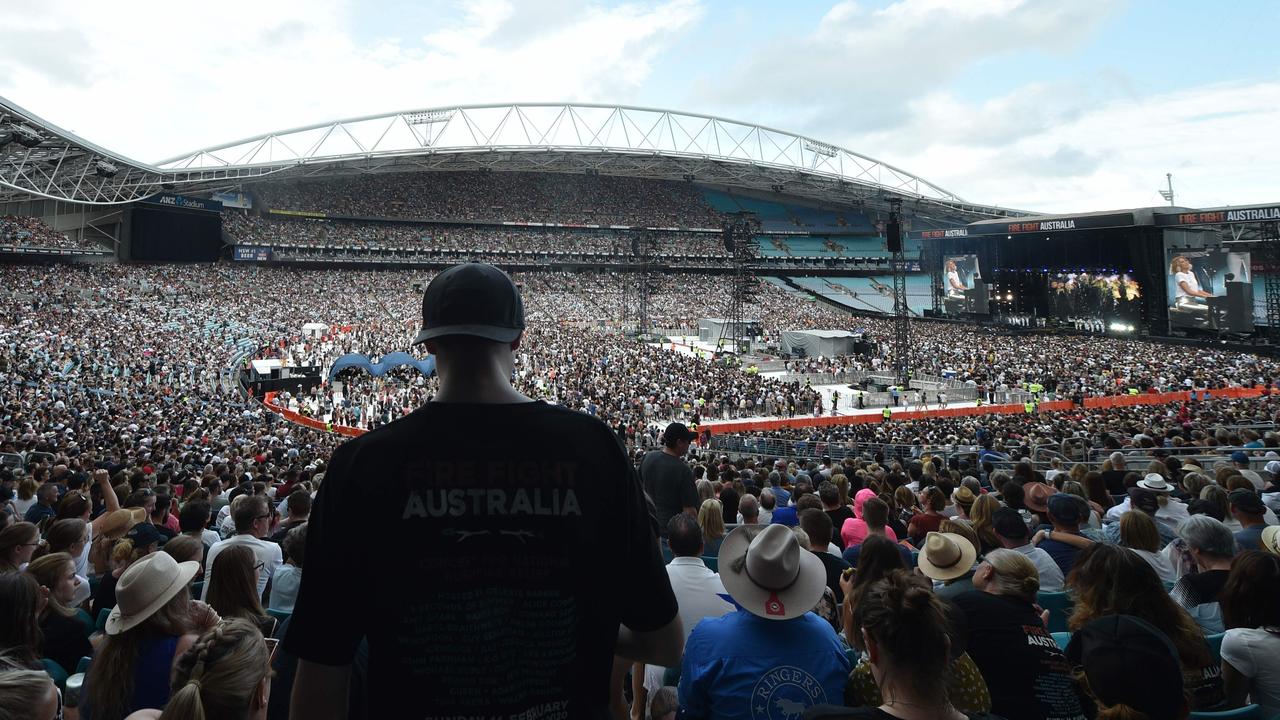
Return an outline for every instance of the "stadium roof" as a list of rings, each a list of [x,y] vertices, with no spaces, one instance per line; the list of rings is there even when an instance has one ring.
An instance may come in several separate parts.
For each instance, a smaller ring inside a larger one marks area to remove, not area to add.
[[[884,207],[890,197],[902,198],[911,212],[942,222],[1011,216],[1023,212],[968,203],[951,192],[896,167],[828,143],[776,129],[710,116],[628,106],[542,103],[443,107],[354,118],[270,133],[192,152],[151,165],[128,159],[87,142],[0,97],[0,146],[0,200],[33,195],[86,203],[125,203],[160,191],[191,192],[233,187],[272,176],[291,179],[371,172],[490,169],[553,172],[583,172],[674,180],[785,194],[845,206]],[[20,144],[15,125],[37,132],[40,142],[35,148]],[[97,172],[103,160],[117,170],[112,178]]]

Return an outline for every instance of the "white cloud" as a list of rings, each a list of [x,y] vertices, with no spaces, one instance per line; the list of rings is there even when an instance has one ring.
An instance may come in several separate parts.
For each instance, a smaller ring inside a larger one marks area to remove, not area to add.
[[[1164,185],[1165,173],[1172,171],[1179,204],[1197,207],[1272,202],[1280,198],[1273,158],[1280,156],[1280,137],[1270,129],[1280,127],[1280,82],[1219,84],[1135,99],[1128,98],[1097,102],[1070,95],[1070,87],[1030,86],[983,104],[966,104],[945,93],[927,97],[911,105],[911,123],[886,131],[846,136],[840,140],[852,149],[875,147],[882,158],[975,202],[1046,211],[1086,211],[1162,204],[1158,191]]]
[[[584,0],[554,0],[548,3],[480,0],[467,6],[459,21],[428,29],[417,42],[357,40],[348,29],[351,13],[378,12],[377,8],[336,0],[229,0],[212,7],[150,0],[121,5],[62,1],[29,4],[0,26],[0,94],[60,125],[125,155],[149,161],[255,134],[339,118],[420,107],[519,100],[629,101],[649,77],[655,56],[669,49],[703,12],[697,0],[670,0],[606,7]],[[388,17],[388,32],[412,36]]]

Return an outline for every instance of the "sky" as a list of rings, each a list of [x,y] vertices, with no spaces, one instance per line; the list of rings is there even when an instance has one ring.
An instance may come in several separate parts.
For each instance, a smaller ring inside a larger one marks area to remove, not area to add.
[[[1170,172],[1179,206],[1200,207],[1280,202],[1280,46],[1274,40],[1280,9],[1276,0],[878,0],[826,2],[666,0],[607,3],[582,0],[478,0],[474,2],[306,0],[91,3],[68,0],[5,0],[5,22],[0,25],[0,95],[98,145],[148,163],[270,131],[377,113],[464,104],[551,101],[614,103],[704,113],[804,134],[907,170],[971,202],[1056,213],[1159,205]]]

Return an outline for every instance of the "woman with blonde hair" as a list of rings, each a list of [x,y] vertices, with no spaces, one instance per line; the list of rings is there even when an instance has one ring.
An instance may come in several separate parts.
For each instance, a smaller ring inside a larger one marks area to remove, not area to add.
[[[129,720],[231,720],[262,720],[266,717],[271,687],[271,654],[261,634],[252,623],[239,619],[227,619],[219,622],[202,636],[178,660],[172,674],[171,697],[163,712],[149,711],[135,713]]]
[[[703,556],[714,557],[718,556],[721,543],[725,535],[725,529],[722,505],[719,500],[712,498],[703,501],[698,512],[698,521],[703,533],[704,545]]]
[[[70,674],[74,673],[80,657],[93,655],[93,648],[85,633],[85,626],[78,617],[73,605],[79,582],[75,574],[74,559],[64,551],[45,555],[32,561],[26,569],[47,592],[47,603],[38,616],[42,637],[40,645],[41,656],[55,661]]]
[[[155,552],[159,545],[160,535],[153,525],[147,522],[140,522],[132,527],[123,539],[117,540],[112,547],[109,558],[110,570],[103,575],[94,594],[93,603],[93,612],[97,613],[104,609],[110,609],[116,605],[116,586],[119,580],[131,565],[141,559]]]
[[[59,720],[63,717],[61,697],[52,679],[44,670],[30,669],[11,655],[0,655],[0,718],[22,718],[30,720]]]
[[[992,701],[991,713],[1006,718],[1061,717],[1083,717],[1070,666],[1043,624],[1047,616],[1034,603],[1041,584],[1036,567],[1029,558],[1016,550],[999,549],[988,552],[973,576],[974,591],[955,596],[951,601],[964,616],[967,633],[967,650],[986,680]]]
[[[984,555],[992,550],[1002,548],[1002,543],[994,532],[993,523],[994,513],[1000,508],[1000,504],[995,498],[988,494],[981,494],[975,501],[969,513],[972,527],[978,537],[979,543],[978,549],[980,555]]]

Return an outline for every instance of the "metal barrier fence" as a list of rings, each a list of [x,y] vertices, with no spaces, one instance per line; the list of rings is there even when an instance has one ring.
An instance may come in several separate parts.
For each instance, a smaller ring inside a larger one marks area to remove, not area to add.
[[[825,455],[838,459],[852,456],[870,459],[881,453],[886,461],[907,461],[927,454],[942,458],[976,456],[979,450],[977,445],[924,446],[900,444],[848,442],[828,442],[784,439],[759,436],[713,435],[705,449],[737,456],[753,456],[763,458],[779,458],[818,459]]]

